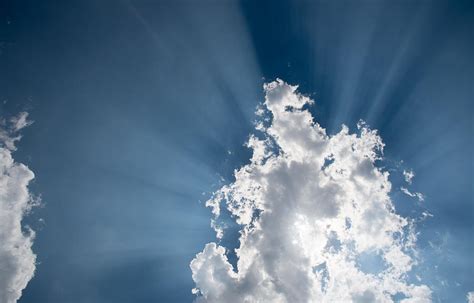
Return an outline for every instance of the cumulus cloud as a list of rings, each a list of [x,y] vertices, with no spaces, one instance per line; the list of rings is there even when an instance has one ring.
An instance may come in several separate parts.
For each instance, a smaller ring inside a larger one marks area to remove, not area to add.
[[[266,94],[264,105],[257,111],[260,117],[270,117],[256,124],[257,134],[251,136],[247,144],[254,152],[250,163],[235,171],[235,182],[220,188],[207,203],[215,217],[212,224],[221,238],[226,230],[217,222],[224,206],[240,227],[239,247],[235,251],[237,258],[236,268],[229,262],[227,249],[217,243],[208,243],[202,252],[198,253],[190,265],[195,286],[196,302],[391,302],[397,298],[404,302],[431,302],[431,291],[426,285],[411,283],[408,275],[416,263],[415,234],[412,221],[397,214],[389,195],[391,188],[388,172],[376,167],[375,162],[380,160],[384,145],[377,132],[360,123],[358,133],[353,135],[345,125],[340,132],[328,137],[324,128],[314,121],[306,106],[314,102],[297,92],[297,87],[278,80],[263,86]]]
[[[35,203],[28,189],[28,184],[34,177],[33,172],[23,164],[15,162],[11,154],[16,149],[15,142],[20,139],[19,130],[32,123],[27,120],[28,113],[21,113],[7,122],[3,121],[0,127],[0,302],[11,303],[15,302],[20,298],[22,291],[33,276],[35,269],[36,256],[31,249],[35,233],[31,229],[23,227],[21,223],[22,219]]]

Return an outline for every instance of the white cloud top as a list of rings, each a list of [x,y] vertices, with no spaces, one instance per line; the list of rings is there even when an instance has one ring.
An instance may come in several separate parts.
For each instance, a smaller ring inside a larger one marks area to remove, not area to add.
[[[226,207],[240,227],[240,245],[236,251],[238,262],[235,270],[228,260],[225,247],[209,242],[190,264],[198,302],[391,302],[396,299],[402,302],[431,302],[431,291],[427,286],[411,284],[407,276],[416,262],[415,235],[411,221],[396,214],[389,195],[392,186],[388,179],[389,174],[373,165],[385,147],[377,133],[360,122],[358,134],[351,134],[345,125],[338,134],[330,137],[303,107],[313,101],[297,92],[297,87],[278,80],[264,86],[266,96],[263,108],[259,109],[259,117],[266,112],[273,117],[256,125],[261,135],[249,137],[248,145],[253,151],[251,163],[235,171],[235,182],[219,189],[207,203],[215,216],[212,224],[220,237],[225,230],[218,222],[222,206]]]
[[[26,166],[20,163],[16,163],[12,157],[12,152],[16,149],[14,144],[20,137],[17,133],[19,130],[32,123],[26,120],[28,114],[24,113],[20,113],[20,115],[10,120],[8,126],[4,121],[0,127],[0,302],[5,303],[12,303],[17,301],[21,296],[22,291],[33,276],[34,274],[36,257],[31,248],[34,236],[34,232],[29,229],[22,229],[21,222],[26,212],[30,210],[34,203],[32,198],[28,190],[28,184],[34,177],[33,172]]]

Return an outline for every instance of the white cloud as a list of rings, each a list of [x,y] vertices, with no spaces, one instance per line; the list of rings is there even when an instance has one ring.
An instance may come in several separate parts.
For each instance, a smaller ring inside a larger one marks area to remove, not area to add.
[[[468,303],[474,303],[474,292],[468,292],[467,296],[466,297]]]
[[[403,173],[405,180],[408,184],[412,184],[412,181],[415,175],[413,171],[411,170],[403,170]]]
[[[412,192],[407,189],[408,188],[402,187],[400,188],[403,193],[411,197],[415,197],[421,202],[425,200],[425,199],[424,195],[418,192]]]
[[[26,112],[21,112],[16,116],[15,116],[10,119],[12,130],[16,132],[32,124],[34,122],[32,121],[27,119],[29,114]]]
[[[34,203],[28,189],[28,184],[34,178],[34,174],[28,167],[23,164],[15,162],[12,156],[12,152],[16,149],[14,144],[20,137],[16,131],[32,123],[26,120],[27,114],[22,112],[19,116],[10,120],[10,125],[4,125],[5,129],[0,128],[0,302],[11,303],[16,302],[20,297],[23,290],[34,274],[36,257],[31,248],[34,237],[34,232],[30,229],[22,228],[21,222],[26,212],[30,210]]]
[[[421,202],[425,200],[425,196],[421,193],[417,192],[412,192],[405,187],[401,186],[400,189],[403,193],[411,197],[417,198],[419,202],[420,201]],[[414,172],[411,170],[403,170],[403,175],[406,182],[410,185],[412,184],[414,176],[415,176]]]
[[[402,302],[431,302],[431,290],[425,285],[416,285],[407,281],[407,275],[416,263],[415,252],[416,235],[411,221],[396,214],[389,196],[391,188],[387,172],[375,167],[374,162],[378,160],[384,146],[377,132],[360,123],[359,134],[350,134],[346,126],[335,136],[328,136],[323,128],[314,121],[310,113],[301,107],[314,101],[296,92],[297,87],[278,80],[264,86],[266,94],[264,106],[273,116],[269,127],[261,129],[263,137],[251,136],[248,145],[254,152],[251,163],[235,171],[235,182],[222,187],[206,204],[217,218],[221,213],[221,207],[226,207],[241,226],[240,245],[236,252],[238,259],[236,272],[228,261],[225,248],[215,243],[207,244],[191,263],[192,275],[196,285],[194,291],[199,302],[392,302],[392,296],[404,295]],[[374,268],[364,268],[359,259],[365,254],[380,259],[383,266],[374,274]],[[220,226],[217,231],[220,237],[223,231]]]
[[[15,142],[21,140],[21,135],[18,134],[18,131],[32,124],[34,122],[28,119],[28,112],[20,112],[17,116],[11,117],[7,123],[4,119],[0,120],[0,147],[2,146],[12,151],[16,151]]]

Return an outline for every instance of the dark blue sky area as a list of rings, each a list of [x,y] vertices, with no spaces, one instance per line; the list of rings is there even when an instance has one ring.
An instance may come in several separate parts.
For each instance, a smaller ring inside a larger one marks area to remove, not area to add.
[[[421,224],[419,246],[425,260],[418,272],[434,290],[434,302],[463,302],[467,291],[474,291],[474,271],[471,253],[474,249],[473,169],[474,5],[470,1],[104,1],[0,1],[0,114],[5,117],[26,109],[35,123],[26,129],[15,158],[29,165],[36,175],[32,190],[41,195],[45,205],[26,220],[38,233],[33,249],[38,255],[37,273],[19,301],[23,303],[138,302],[191,302],[193,282],[188,262],[215,236],[210,228],[210,212],[203,204],[209,192],[219,187],[221,177],[231,181],[233,170],[248,161],[249,151],[242,146],[252,129],[254,107],[263,99],[262,84],[278,77],[292,84],[299,84],[302,92],[317,100],[312,110],[317,121],[334,134],[343,122],[354,129],[357,121],[363,119],[380,132],[386,146],[387,162],[394,166],[404,159],[402,167],[415,169],[416,175],[412,189],[426,194],[426,202],[417,208],[429,211],[435,216]],[[417,202],[402,195],[394,185],[394,197],[401,212]],[[400,172],[393,172],[393,181],[400,179]]]

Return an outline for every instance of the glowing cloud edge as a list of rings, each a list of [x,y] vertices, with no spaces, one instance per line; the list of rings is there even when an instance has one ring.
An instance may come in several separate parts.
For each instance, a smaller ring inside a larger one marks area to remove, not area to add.
[[[431,302],[431,291],[428,286],[413,282],[410,273],[417,263],[416,236],[413,221],[396,213],[389,195],[391,188],[388,172],[376,167],[375,162],[381,159],[384,144],[378,134],[362,122],[358,124],[359,134],[351,134],[345,125],[338,134],[329,137],[304,106],[315,102],[297,92],[297,87],[278,80],[264,85],[265,101],[256,114],[263,119],[256,124],[257,135],[251,135],[246,145],[254,151],[250,163],[235,171],[235,182],[221,187],[205,205],[212,209],[214,217],[211,223],[219,240],[225,234],[219,220],[223,204],[240,226],[240,246],[236,249],[237,267],[235,271],[227,258],[226,249],[216,243],[208,243],[190,264],[197,302],[391,302],[398,296],[401,302]],[[381,261],[382,267],[374,272],[372,268],[362,268],[360,260],[366,256]]]

